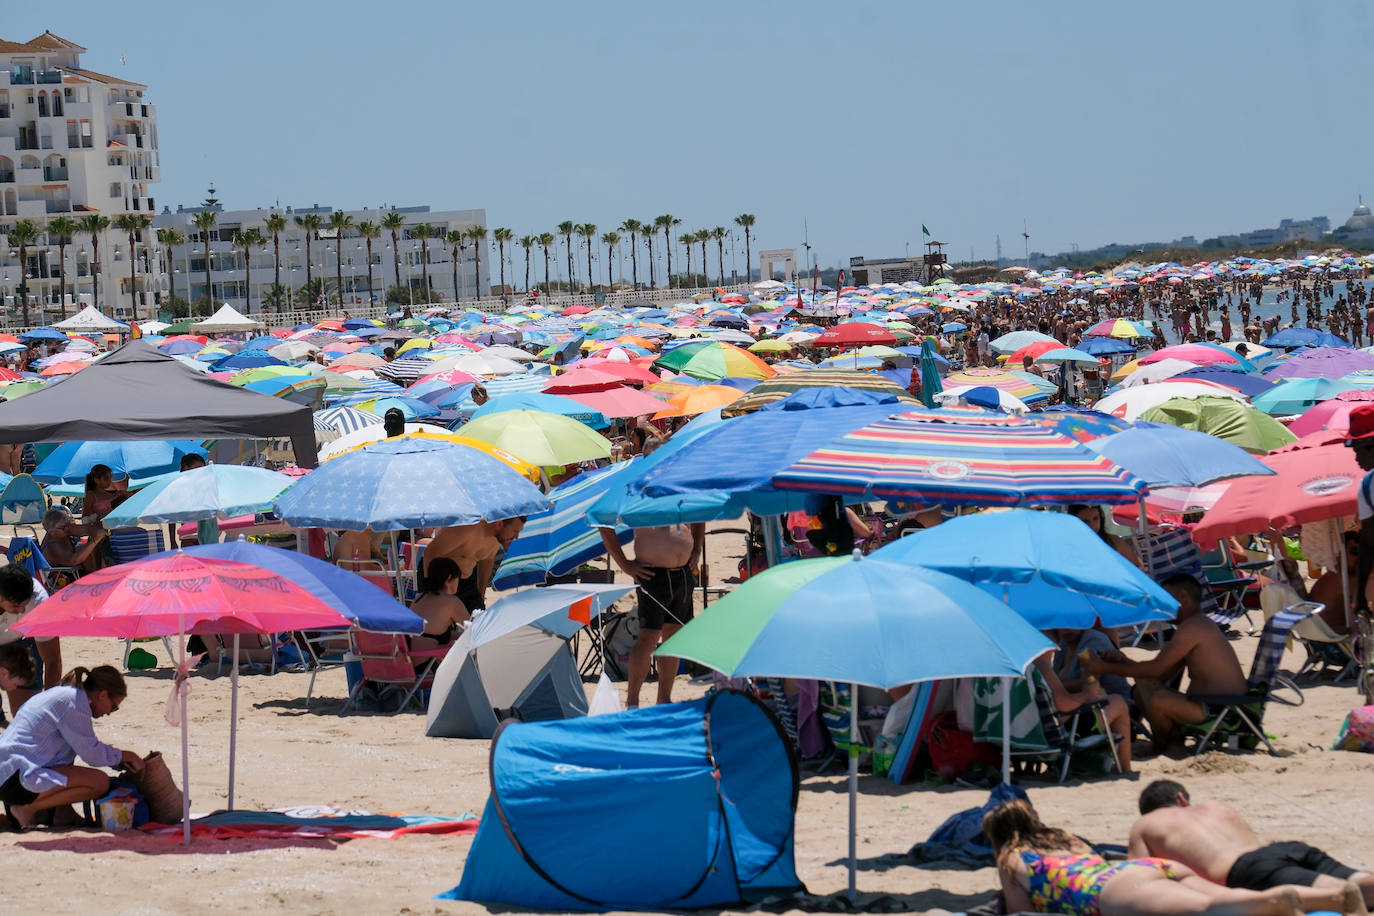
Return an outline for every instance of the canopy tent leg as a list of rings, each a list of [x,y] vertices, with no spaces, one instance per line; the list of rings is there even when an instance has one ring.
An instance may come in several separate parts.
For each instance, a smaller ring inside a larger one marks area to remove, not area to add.
[[[848,896],[851,901],[856,900],[857,836],[857,810],[859,718],[859,684],[850,683],[850,730],[849,767],[849,825],[848,848],[849,857],[848,870]]]
[[[229,746],[227,805],[228,810],[234,810],[235,784],[236,740],[238,713],[238,692],[240,636],[236,631],[232,641],[233,661],[231,665],[231,704]]]
[[[778,516],[759,516],[763,535],[767,564],[769,568],[779,565],[782,559],[781,552],[781,543]]]
[[[1344,531],[1341,531],[1335,556],[1339,557],[1344,613],[1346,624],[1346,632],[1352,634],[1357,632],[1354,625],[1354,619],[1348,568],[1344,539]]]
[[[183,841],[186,846],[190,846],[191,838],[189,807],[188,709],[186,685],[182,684],[180,688],[180,711],[182,786]],[[184,623],[184,615],[179,615],[179,670],[186,671],[186,650],[187,636]]]

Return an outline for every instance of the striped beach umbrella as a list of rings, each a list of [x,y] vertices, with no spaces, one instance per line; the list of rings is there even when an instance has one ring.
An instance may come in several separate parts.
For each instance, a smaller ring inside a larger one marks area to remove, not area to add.
[[[1107,337],[1121,339],[1150,338],[1153,332],[1141,323],[1122,318],[1108,318],[1094,325],[1085,332],[1085,336],[1092,337]]]
[[[520,535],[509,547],[491,583],[497,590],[544,583],[547,575],[563,575],[606,553],[598,528],[592,526],[587,516],[589,508],[608,491],[636,461],[630,461],[584,473],[552,490],[548,496],[553,505],[552,509],[528,517]],[[619,523],[615,529],[619,541],[624,545],[633,539],[633,528]]]
[[[313,416],[314,428],[322,432],[332,432],[338,435],[344,435],[361,429],[382,425],[382,419],[377,415],[347,406],[331,407],[317,412]]]
[[[981,368],[971,368],[950,373],[944,380],[945,387],[966,386],[989,386],[1008,392],[1030,406],[1049,399],[1050,393],[1056,389],[1051,383],[1047,383],[1042,387],[1024,377],[1024,373],[1015,373],[1004,370]]]
[[[1143,480],[1066,436],[1038,424],[1020,423],[989,425],[932,422],[928,417],[897,416],[871,424],[830,442],[777,475],[772,483],[780,489],[792,489],[875,498],[903,499],[942,505],[1027,506],[1079,503],[1125,504],[1138,501],[1147,488]]]
[[[833,369],[809,369],[785,373],[761,382],[742,397],[722,409],[722,416],[730,417],[750,413],[804,388],[821,387],[845,387],[891,394],[909,403],[917,403],[904,389],[884,377],[868,372]]]
[[[766,379],[776,374],[774,369],[757,356],[729,343],[718,341],[692,341],[666,352],[655,361],[655,368],[665,368],[705,380],[713,380],[725,377],[738,377]]]

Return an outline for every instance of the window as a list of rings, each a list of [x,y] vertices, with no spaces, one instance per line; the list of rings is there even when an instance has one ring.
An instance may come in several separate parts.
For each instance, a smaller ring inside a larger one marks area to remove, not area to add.
[[[122,185],[117,182],[110,183],[109,196],[112,198],[117,198],[122,196]]]

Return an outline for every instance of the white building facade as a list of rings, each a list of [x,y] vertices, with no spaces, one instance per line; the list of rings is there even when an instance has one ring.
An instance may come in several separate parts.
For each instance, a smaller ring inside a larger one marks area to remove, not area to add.
[[[485,209],[433,211],[427,206],[343,211],[353,222],[338,240],[329,225],[335,208],[315,206],[300,209],[289,206],[283,209],[225,210],[215,207],[215,225],[209,230],[211,298],[216,308],[226,303],[243,313],[270,311],[280,249],[280,284],[294,293],[312,280],[324,279],[330,307],[340,308],[382,301],[387,289],[397,285],[422,289],[427,276],[430,289],[445,299],[470,299],[489,294],[493,240],[465,238],[458,246],[456,261],[448,233],[468,233],[473,227],[486,225]],[[158,297],[175,296],[196,303],[206,295],[204,237],[194,221],[205,207],[178,207],[175,212],[165,211],[152,220],[152,230],[174,226],[186,240],[166,251],[158,247],[163,276]],[[393,256],[392,233],[381,224],[394,211],[405,221],[396,234],[399,262]],[[237,234],[255,229],[264,241],[246,251],[233,243]],[[367,240],[357,228],[362,223],[374,223],[381,231],[372,241],[370,282]],[[285,218],[286,226],[278,234],[276,248],[266,222],[275,211]],[[321,229],[311,233],[296,222],[309,216],[319,216]],[[421,223],[432,228],[427,244],[413,231]],[[341,274],[342,296],[335,290]]]
[[[101,276],[93,276],[92,240],[89,233],[75,232],[66,246],[65,295],[62,287],[58,240],[46,228],[54,218],[67,217],[77,221],[96,213],[114,220],[126,212],[152,218],[156,204],[150,187],[161,179],[155,107],[145,100],[146,85],[81,68],[80,56],[86,49],[48,31],[27,42],[0,41],[0,295],[8,316],[19,309],[18,295],[24,290],[34,321],[42,321],[95,297],[103,311],[123,317],[150,312],[158,283],[148,229],[135,234],[134,253],[129,252],[128,233],[110,226],[99,239]],[[43,230],[36,245],[28,246],[23,266],[7,230],[20,220],[30,220]]]

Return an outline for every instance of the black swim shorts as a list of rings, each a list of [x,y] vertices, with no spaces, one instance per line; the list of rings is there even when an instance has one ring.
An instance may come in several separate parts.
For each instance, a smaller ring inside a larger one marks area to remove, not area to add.
[[[24,787],[20,781],[19,773],[15,771],[0,787],[0,801],[7,805],[27,805],[38,799],[38,794],[31,791]]]
[[[1329,875],[1343,880],[1351,877],[1355,871],[1333,859],[1321,850],[1302,842],[1282,842],[1268,845],[1244,854],[1237,859],[1227,875],[1226,883],[1227,887],[1255,890],[1265,890],[1284,884],[1312,886],[1320,875]]]
[[[665,625],[683,625],[693,618],[693,593],[695,579],[690,566],[675,568],[649,567],[653,577],[638,584],[638,613],[642,629],[661,630]]]

